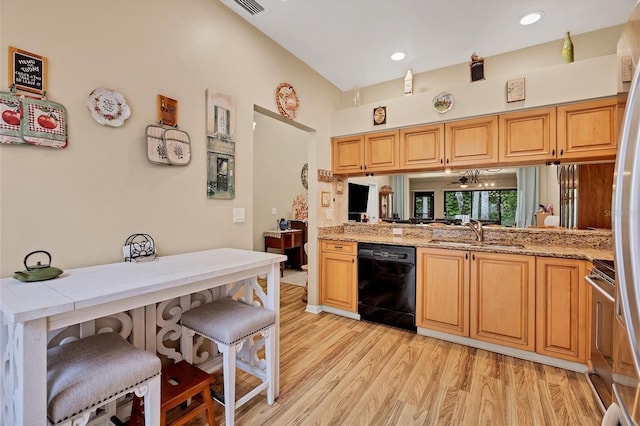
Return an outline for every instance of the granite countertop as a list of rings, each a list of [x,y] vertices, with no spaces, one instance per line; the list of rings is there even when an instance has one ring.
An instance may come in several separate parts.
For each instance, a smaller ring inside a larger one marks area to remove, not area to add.
[[[481,243],[473,240],[453,238],[448,239],[405,235],[380,235],[363,233],[335,232],[321,234],[318,239],[357,242],[411,246],[429,248],[456,249],[460,250],[517,254],[587,260],[591,261],[595,259],[613,260],[614,251],[609,248],[591,247],[575,243],[566,245],[533,243],[525,240],[516,242],[493,240],[488,240]]]

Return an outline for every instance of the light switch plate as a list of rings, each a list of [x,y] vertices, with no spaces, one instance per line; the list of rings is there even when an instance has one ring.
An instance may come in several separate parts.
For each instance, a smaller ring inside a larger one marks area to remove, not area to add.
[[[392,228],[392,234],[395,235],[402,235],[402,230],[403,232],[402,228]]]
[[[277,208],[273,207],[271,210],[271,214],[274,215],[278,214],[277,213]]]
[[[330,208],[326,210],[326,219],[328,220],[332,220],[333,218],[333,209]]]
[[[245,208],[234,208],[233,211],[233,223],[244,223],[245,221]]]

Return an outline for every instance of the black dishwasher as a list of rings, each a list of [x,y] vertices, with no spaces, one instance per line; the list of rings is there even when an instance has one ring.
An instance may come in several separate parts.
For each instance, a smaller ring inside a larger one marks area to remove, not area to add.
[[[360,243],[358,253],[358,312],[361,319],[384,324],[416,332],[415,315],[416,298],[415,293],[415,247],[399,246],[380,244]]]

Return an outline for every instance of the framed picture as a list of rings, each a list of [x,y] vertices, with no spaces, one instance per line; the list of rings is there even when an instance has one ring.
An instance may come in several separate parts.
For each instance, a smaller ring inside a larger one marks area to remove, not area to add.
[[[15,86],[16,89],[22,90],[42,95],[47,91],[47,58],[42,56],[9,46],[9,71],[8,75],[9,79],[9,87]]]
[[[470,67],[470,74],[471,82],[473,82],[485,79],[484,72],[484,59],[480,57],[479,58],[474,52],[471,57],[471,61],[469,65]]]
[[[521,101],[525,100],[525,78],[516,79],[507,81],[506,92],[507,90],[507,103]]]
[[[344,190],[344,179],[341,177],[337,177],[335,180],[335,192],[340,195],[343,194]]]
[[[207,141],[208,172],[207,181],[207,195],[209,199],[235,199],[235,100],[232,96],[207,90],[206,95]]]
[[[321,196],[321,203],[322,207],[329,207],[330,205],[330,192],[328,192],[322,191]]]
[[[386,106],[380,106],[373,109],[373,125],[381,125],[386,124]]]

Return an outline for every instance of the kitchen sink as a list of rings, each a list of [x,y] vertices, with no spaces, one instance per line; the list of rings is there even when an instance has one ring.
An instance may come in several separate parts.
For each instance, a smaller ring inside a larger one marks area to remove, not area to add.
[[[429,242],[432,244],[439,244],[454,247],[467,247],[471,248],[476,247],[484,247],[500,249],[523,249],[524,245],[515,243],[499,242],[465,242],[461,241],[439,240],[433,240]]]
[[[491,242],[483,242],[476,244],[479,246],[498,248],[505,249],[523,249],[525,245],[514,243],[513,243]]]
[[[444,240],[433,240],[429,243],[435,244],[439,244],[451,246],[467,247],[471,247],[477,243],[469,242],[454,241]]]

